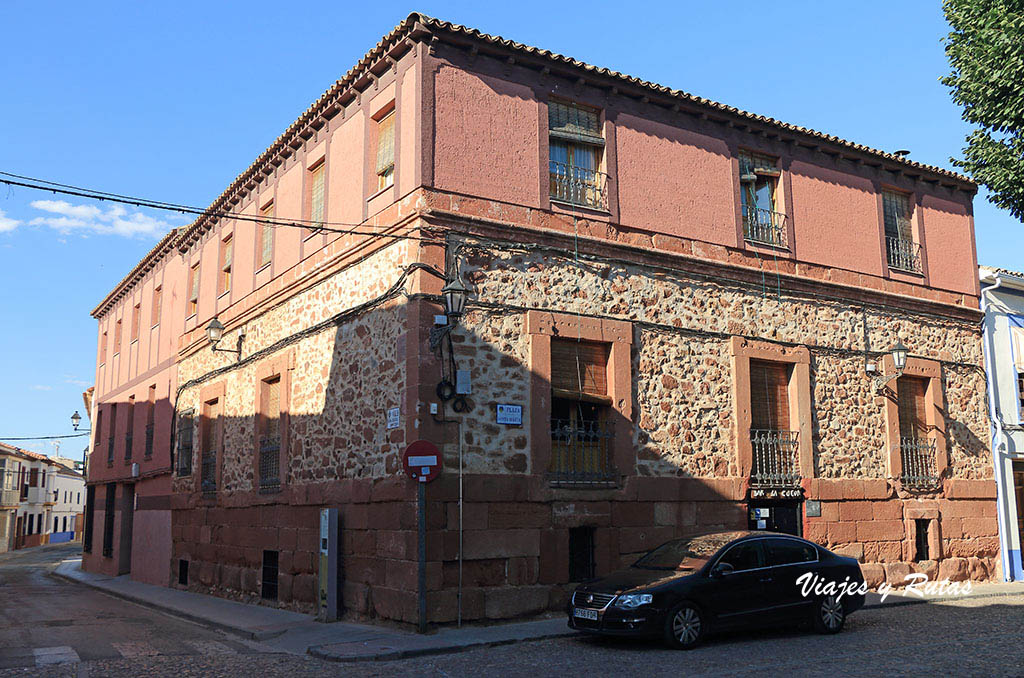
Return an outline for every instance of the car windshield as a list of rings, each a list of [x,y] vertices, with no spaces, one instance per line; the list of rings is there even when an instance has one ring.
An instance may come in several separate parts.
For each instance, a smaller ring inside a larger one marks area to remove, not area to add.
[[[730,542],[745,535],[741,532],[727,532],[686,537],[667,542],[647,553],[632,565],[636,568],[666,570],[697,570],[704,566],[717,551]]]

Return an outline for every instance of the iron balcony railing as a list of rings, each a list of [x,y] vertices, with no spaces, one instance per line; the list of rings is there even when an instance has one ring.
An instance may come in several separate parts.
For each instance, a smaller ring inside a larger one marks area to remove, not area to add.
[[[215,494],[217,490],[216,475],[216,450],[203,451],[201,462],[201,490],[203,494],[210,495]]]
[[[129,432],[125,437],[125,460],[128,461],[132,459],[133,449],[133,435]]]
[[[274,490],[280,488],[280,463],[279,459],[280,445],[280,437],[262,437],[260,441],[259,456],[259,487],[261,491]]]
[[[934,439],[924,438],[900,437],[900,449],[902,461],[902,473],[900,479],[905,486],[917,488],[926,488],[938,485],[939,479],[936,469],[936,447]]]
[[[555,161],[550,161],[550,196],[552,200],[560,201],[586,207],[604,210],[608,210],[608,196],[607,192],[608,174]]]
[[[897,237],[886,236],[887,248],[887,260],[890,268],[917,273],[922,272],[922,267],[919,244],[909,239]]]
[[[788,248],[785,220],[787,215],[765,209],[743,205],[743,215],[744,237],[747,241],[783,248]]]
[[[798,486],[800,482],[798,431],[787,431],[751,429],[752,458],[751,481],[755,486],[789,487]]]
[[[144,455],[147,459],[151,457],[153,452],[154,430],[154,424],[150,424],[146,426],[145,435],[145,448]]]
[[[612,454],[613,446],[613,436],[611,423],[602,421],[576,421],[560,419],[551,419],[551,463],[549,469],[549,478],[552,485],[563,486],[602,485],[615,484],[617,476],[614,467]]]
[[[114,460],[114,438],[112,434],[108,439],[107,456],[107,463],[112,464]]]

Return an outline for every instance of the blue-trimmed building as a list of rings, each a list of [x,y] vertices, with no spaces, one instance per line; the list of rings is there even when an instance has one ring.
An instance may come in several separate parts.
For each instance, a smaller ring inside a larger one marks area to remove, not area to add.
[[[980,271],[982,308],[985,313],[984,330],[984,347],[995,480],[997,484],[997,509],[1003,576],[1005,580],[1024,581],[1024,564],[1021,559],[1024,542],[1024,273],[981,266]]]

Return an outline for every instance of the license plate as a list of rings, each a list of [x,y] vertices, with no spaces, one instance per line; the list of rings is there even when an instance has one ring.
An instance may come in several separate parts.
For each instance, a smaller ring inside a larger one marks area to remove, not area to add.
[[[598,619],[598,611],[589,609],[573,608],[573,616],[579,618],[588,620],[597,621]]]

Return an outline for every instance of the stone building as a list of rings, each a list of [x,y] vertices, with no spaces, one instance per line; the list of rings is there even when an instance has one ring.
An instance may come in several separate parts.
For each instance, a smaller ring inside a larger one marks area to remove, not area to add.
[[[747,527],[795,532],[860,559],[871,583],[898,582],[913,569],[958,579],[996,576],[998,544],[985,401],[970,181],[954,173],[413,13],[311,106],[193,224],[170,237],[160,266],[179,266],[175,294],[164,297],[175,349],[160,366],[173,375],[167,423],[173,426],[169,556],[154,566],[176,586],[310,610],[318,604],[319,509],[340,509],[339,601],[347,616],[413,623],[510,618],[561,607],[575,581],[613,569],[666,539],[706,529]],[[402,450],[420,438],[442,449],[443,473],[427,485],[423,555],[417,531],[417,483],[402,473]],[[457,325],[436,324],[444,285],[457,278],[471,290],[465,312]],[[123,400],[116,380],[97,392],[100,417]],[[910,356],[898,371],[890,349],[905,345]],[[102,439],[89,468],[104,468]],[[101,333],[110,331],[111,311],[100,310]],[[132,308],[117,290],[108,307]],[[211,351],[210,325],[225,329]]]

